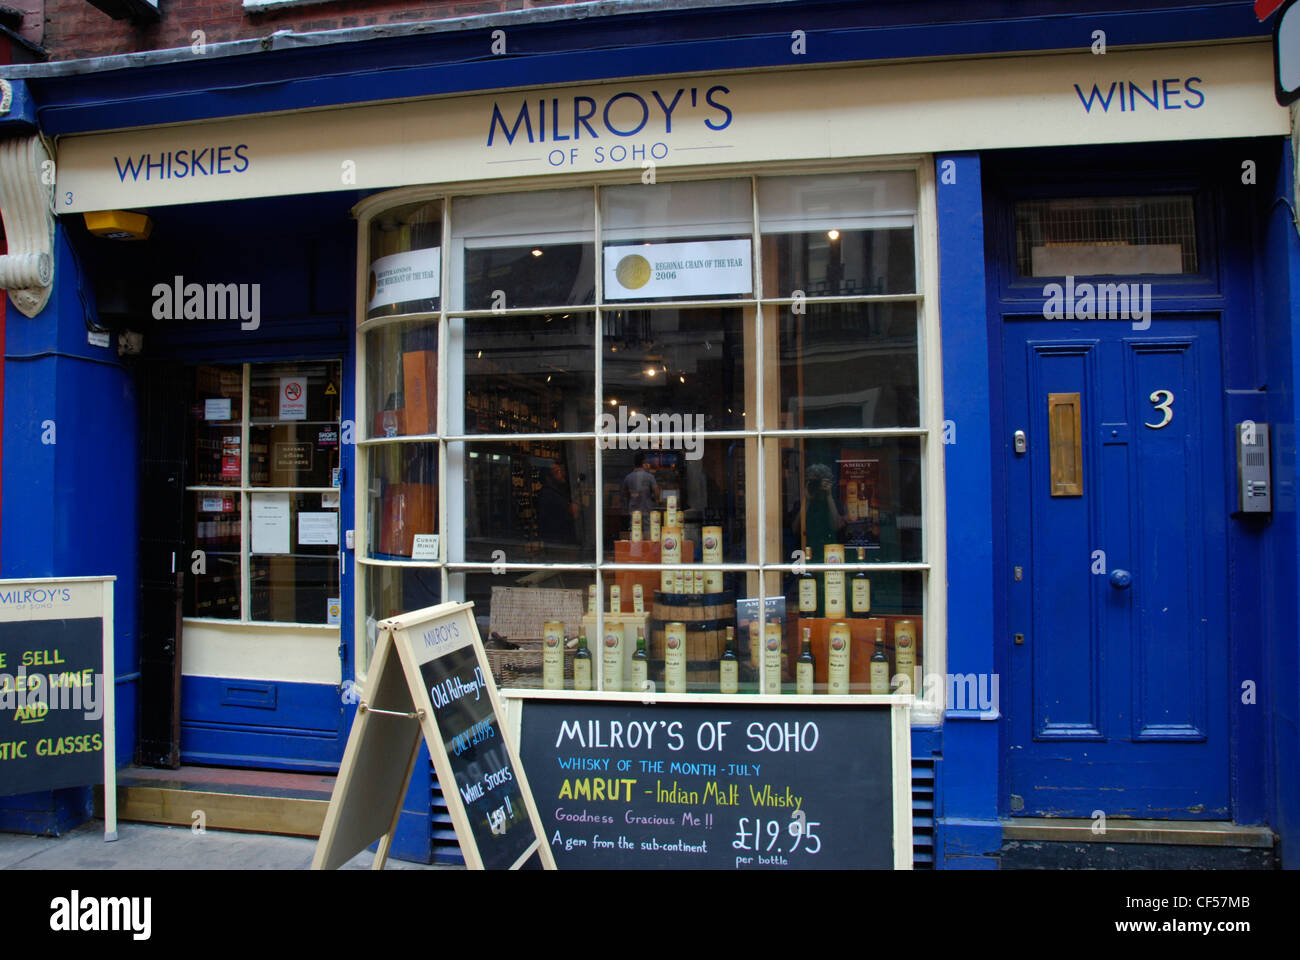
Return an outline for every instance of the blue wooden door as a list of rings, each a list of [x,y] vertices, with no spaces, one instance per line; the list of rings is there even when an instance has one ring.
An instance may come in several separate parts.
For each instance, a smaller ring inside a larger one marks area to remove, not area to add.
[[[1011,683],[1002,704],[1008,739],[1009,809],[1013,815],[1093,817],[1099,809],[1109,816],[1181,819],[1229,819],[1226,515],[1226,430],[1223,418],[1218,320],[1156,317],[1148,330],[1134,330],[1128,321],[1005,320],[1004,326],[1008,499],[1008,642]],[[1023,451],[1014,439],[1023,430]]]

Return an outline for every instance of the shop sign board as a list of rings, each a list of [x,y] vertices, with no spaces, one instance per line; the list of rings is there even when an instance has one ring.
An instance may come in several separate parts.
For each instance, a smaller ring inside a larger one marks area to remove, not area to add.
[[[513,869],[528,865],[555,868],[549,848],[541,843],[542,827],[517,751],[501,720],[503,712],[469,602],[449,602],[382,621],[363,700],[359,705],[313,861],[313,869],[335,869],[378,840],[375,869],[383,867],[422,739],[428,746],[467,866],[472,869]]]
[[[104,783],[105,840],[117,839],[114,720],[113,592],[114,576],[0,580],[0,797]]]
[[[640,175],[648,163],[680,170],[694,166],[871,157],[963,150],[1288,135],[1290,116],[1273,99],[1273,59],[1269,42],[1111,51],[1094,56],[1085,37],[1076,52],[664,78],[424,99],[77,135],[59,140],[55,212],[69,213],[258,197],[508,178],[618,171]],[[438,295],[437,250],[396,254],[376,262],[367,297],[371,306]]]
[[[642,694],[604,694],[602,701],[530,694],[512,704],[520,707],[520,753],[529,770],[548,844],[559,868],[783,870],[911,867],[910,744],[906,697],[817,698],[662,695],[644,703]]]

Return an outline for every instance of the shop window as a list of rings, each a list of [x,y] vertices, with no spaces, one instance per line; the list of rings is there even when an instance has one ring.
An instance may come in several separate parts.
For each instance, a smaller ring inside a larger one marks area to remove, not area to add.
[[[363,320],[359,369],[369,428],[357,451],[371,498],[358,508],[361,542],[358,612],[370,646],[378,621],[436,598],[472,600],[494,671],[506,686],[542,686],[544,646],[558,631],[564,687],[573,688],[578,635],[585,635],[595,689],[632,689],[638,629],[646,651],[640,667],[653,688],[718,693],[725,659],[736,664],[737,693],[794,692],[805,627],[816,662],[815,692],[870,693],[873,655],[889,660],[892,688],[919,691],[925,649],[942,656],[941,639],[925,635],[926,615],[943,602],[930,591],[943,524],[922,506],[934,502],[939,399],[922,388],[937,359],[925,354],[928,318],[919,225],[921,187],[916,169],[621,185],[434,199],[424,205],[448,210],[442,265],[446,303]],[[411,427],[412,382],[399,372],[415,350],[443,360],[424,367],[431,418]],[[440,515],[447,526],[432,552],[408,551],[418,533],[436,534]],[[405,514],[386,498],[397,488],[408,497]],[[362,216],[366,237],[388,213]]]
[[[317,362],[204,366],[196,369],[194,401],[190,409],[193,450],[188,489],[193,497],[193,562],[199,568],[186,579],[185,616],[227,620],[319,624],[336,623],[339,604],[339,488],[341,362]]]
[[[1017,202],[1015,217],[1018,273],[1023,277],[1039,277],[1109,275],[1191,275],[1199,272],[1194,200],[1190,195],[1159,196],[1063,198]]]

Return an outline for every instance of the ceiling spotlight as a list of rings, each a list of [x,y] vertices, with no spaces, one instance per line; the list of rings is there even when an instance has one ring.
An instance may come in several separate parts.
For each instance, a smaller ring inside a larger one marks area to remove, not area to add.
[[[609,402],[611,406],[616,406],[617,402],[616,398],[610,398]]]
[[[645,375],[649,377],[654,377],[657,372],[653,367],[647,367],[645,371]]]
[[[828,238],[832,241],[838,240],[840,236],[840,232],[836,229],[832,229],[827,232]]]
[[[682,376],[679,376],[679,381],[683,384],[685,383],[685,379],[684,375],[680,375]]]
[[[534,248],[531,252],[532,256],[539,257],[543,255],[543,250]]]

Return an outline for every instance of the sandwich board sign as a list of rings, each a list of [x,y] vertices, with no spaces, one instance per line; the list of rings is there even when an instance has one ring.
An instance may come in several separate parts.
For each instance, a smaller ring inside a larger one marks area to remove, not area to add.
[[[448,602],[380,622],[375,652],[315,853],[312,869],[335,869],[378,840],[373,869],[384,867],[422,738],[427,743],[467,867],[471,869],[516,869],[535,859],[545,869],[555,866],[515,745],[508,740],[500,702],[469,602]]]
[[[0,580],[0,797],[104,783],[105,841],[117,840],[114,683],[113,576]]]

